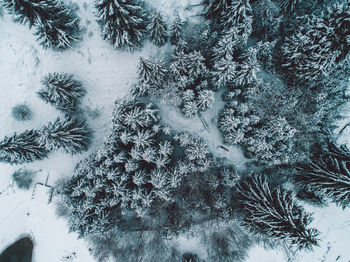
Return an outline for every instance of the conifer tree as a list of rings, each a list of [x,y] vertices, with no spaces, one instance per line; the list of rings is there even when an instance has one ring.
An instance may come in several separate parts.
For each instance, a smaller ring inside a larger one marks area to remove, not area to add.
[[[47,9],[54,7],[54,1],[48,0],[34,0],[30,1],[24,0],[2,0],[1,4],[10,14],[14,15],[14,19],[20,23],[27,24],[31,27],[36,24],[39,20],[46,19],[48,15]]]
[[[43,159],[47,156],[48,152],[44,146],[40,145],[38,141],[39,135],[38,131],[34,130],[27,130],[20,134],[15,134],[11,137],[5,137],[0,143],[0,161],[5,162],[12,164],[21,164],[34,161]]]
[[[269,183],[261,176],[254,176],[242,180],[238,185],[238,198],[240,202],[241,211],[244,215],[244,221],[245,225],[255,232],[279,240],[284,240],[301,249],[311,249],[318,244],[318,231],[313,228],[307,228],[312,220],[311,215],[304,212],[302,208],[295,203],[291,191],[286,191],[280,186],[273,186]]]
[[[156,45],[160,47],[164,45],[167,40],[168,37],[167,26],[163,19],[163,18],[159,12],[154,12],[150,18],[150,22],[147,27],[149,32],[151,41]]]
[[[75,80],[73,74],[59,73],[49,73],[42,81],[42,89],[39,90],[37,94],[43,101],[51,104],[55,106],[59,110],[66,112],[71,112],[76,110],[79,104],[79,99],[86,94],[86,91],[82,85],[80,81]]]
[[[97,17],[102,33],[103,38],[117,48],[132,50],[139,49],[145,36],[146,30],[146,20],[143,7],[138,0],[95,0],[95,6],[97,10]]]
[[[252,10],[250,5],[249,0],[232,0],[232,3],[228,7],[223,13],[221,23],[222,27],[226,30],[234,29],[238,38],[239,38],[242,43],[246,44],[247,41],[252,31],[252,24],[253,20],[252,15]]]
[[[172,45],[174,45],[178,44],[180,40],[183,36],[184,23],[178,15],[177,15],[171,26],[170,35],[170,40]]]
[[[50,9],[50,15],[49,19],[45,20],[38,20],[38,22],[35,34],[40,44],[45,48],[52,48],[60,50],[65,49],[72,46],[72,44],[80,39],[79,19],[73,11],[71,11],[69,7],[66,6],[61,3],[57,3],[54,8]]]
[[[49,151],[61,149],[67,153],[76,154],[88,149],[90,137],[90,132],[85,123],[85,121],[78,120],[77,118],[66,118],[62,119],[58,118],[54,122],[50,122],[46,125],[40,131],[40,137],[37,141]]]
[[[73,42],[80,40],[79,19],[76,14],[60,0],[35,0],[31,1],[23,0],[3,0],[2,4],[10,13],[14,15],[16,20],[24,24],[29,24],[29,27],[36,26],[35,34],[39,42],[44,48],[65,49],[72,46]]]
[[[329,198],[337,204],[344,208],[349,206],[350,202],[350,151],[344,146],[339,147],[330,142],[329,147],[332,151],[324,151],[313,157],[310,163],[299,166],[298,171],[295,175],[295,180],[299,185],[305,186],[311,190]]]

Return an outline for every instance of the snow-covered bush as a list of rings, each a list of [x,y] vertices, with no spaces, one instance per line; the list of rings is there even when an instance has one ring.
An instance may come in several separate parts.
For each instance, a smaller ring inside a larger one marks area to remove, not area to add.
[[[32,117],[32,112],[28,106],[23,104],[20,104],[13,107],[11,113],[14,119],[15,119],[18,121],[23,121],[30,120]]]
[[[132,50],[141,48],[146,32],[146,26],[147,24],[144,9],[141,1],[137,0],[95,0],[95,7],[97,10],[97,20],[100,26],[103,38],[117,48]]]
[[[28,190],[30,187],[32,185],[35,174],[35,172],[27,169],[23,169],[21,168],[13,173],[12,176],[13,181],[14,181],[19,188]]]
[[[86,91],[81,82],[74,79],[74,77],[72,74],[62,73],[51,73],[46,75],[42,81],[42,87],[37,93],[40,98],[45,102],[51,104],[61,111],[66,113],[70,113],[76,111],[78,107],[79,103],[79,99],[85,95]]]

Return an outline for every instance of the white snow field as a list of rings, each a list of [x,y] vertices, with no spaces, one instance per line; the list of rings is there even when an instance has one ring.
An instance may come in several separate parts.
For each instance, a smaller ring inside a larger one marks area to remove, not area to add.
[[[147,56],[159,54],[162,50],[147,42],[141,51],[131,53],[116,50],[101,38],[98,26],[95,21],[92,1],[74,0],[81,7],[77,12],[81,19],[81,26],[87,27],[82,42],[75,47],[63,52],[55,52],[51,50],[43,50],[27,27],[12,22],[11,17],[5,14],[0,19],[0,87],[1,91],[0,102],[0,139],[16,132],[20,133],[26,129],[39,128],[49,121],[53,121],[61,114],[51,106],[42,102],[36,94],[40,87],[40,79],[49,72],[62,72],[71,73],[83,83],[88,92],[82,102],[82,108],[91,113],[88,117],[89,126],[94,130],[95,137],[89,151],[83,154],[74,156],[59,152],[51,153],[47,159],[24,165],[16,166],[0,163],[0,253],[8,246],[24,235],[30,236],[34,240],[33,262],[60,262],[64,257],[71,256],[73,262],[93,262],[94,258],[90,255],[88,245],[74,233],[69,233],[66,221],[55,214],[55,202],[47,204],[46,199],[32,199],[32,188],[27,191],[18,189],[11,180],[12,173],[22,167],[37,171],[41,169],[36,175],[34,182],[44,183],[48,175],[48,184],[53,185],[58,179],[71,176],[75,164],[100,146],[109,127],[115,100],[127,96],[130,87],[135,78],[137,62],[140,56]],[[349,209],[344,210],[332,204],[324,208],[306,207],[307,211],[314,212],[315,219],[312,225],[322,232],[320,244],[313,252],[298,254],[289,260],[286,250],[269,250],[259,246],[251,248],[247,262],[282,262],[286,261],[307,262],[350,262],[350,213]],[[185,120],[174,108],[161,104],[163,121],[177,130],[186,130],[198,134],[207,140],[210,150],[218,157],[226,158],[227,162],[243,168],[246,161],[239,149],[231,147],[227,153],[221,149],[222,139],[215,126],[215,116],[222,104],[217,102],[213,110],[202,114],[210,126],[210,132],[204,129],[199,119]],[[172,20],[175,12],[184,18],[193,15],[194,10],[185,7],[198,4],[199,0],[147,0],[149,4],[163,13],[167,19]],[[18,123],[11,115],[11,108],[18,104],[27,104],[33,112],[33,119]],[[205,251],[197,239],[186,239],[182,237],[178,239],[180,250],[197,252],[202,258],[206,257]]]

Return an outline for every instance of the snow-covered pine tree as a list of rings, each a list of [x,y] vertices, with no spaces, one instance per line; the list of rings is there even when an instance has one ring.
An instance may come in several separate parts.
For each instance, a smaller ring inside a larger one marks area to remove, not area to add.
[[[241,56],[241,62],[237,64],[236,71],[233,77],[233,79],[232,83],[234,87],[243,87],[254,83],[258,80],[256,75],[260,70],[260,68],[257,59],[257,51],[256,49],[251,47],[250,49]]]
[[[13,15],[15,20],[23,24],[27,24],[31,27],[43,19],[46,20],[48,16],[48,10],[55,5],[55,1],[51,0],[30,0],[32,1],[24,0],[1,0],[0,5],[4,7],[9,13]]]
[[[79,104],[79,99],[87,93],[81,82],[74,79],[74,77],[72,74],[60,73],[49,73],[42,81],[42,89],[39,90],[37,94],[43,101],[51,104],[55,106],[59,110],[66,112],[71,112],[76,110]]]
[[[273,186],[261,175],[257,176],[255,175],[242,180],[238,185],[238,198],[240,202],[240,207],[244,216],[243,220],[245,225],[254,232],[279,240],[283,240],[288,242],[299,249],[311,249],[316,245],[318,241],[317,237],[319,233],[315,228],[307,228],[312,220],[311,215],[307,213],[299,206],[294,201],[291,191],[286,191],[280,186]]]
[[[216,89],[220,89],[221,87],[225,87],[233,82],[236,72],[237,63],[234,61],[232,55],[228,54],[227,52],[226,56],[217,61],[215,61],[213,69],[211,73],[214,80],[215,85]]]
[[[197,106],[200,111],[204,111],[211,107],[214,103],[215,99],[215,95],[214,91],[206,89],[202,90],[201,89],[198,93],[197,100]]]
[[[159,12],[155,12],[150,16],[150,21],[147,27],[148,31],[150,35],[150,38],[153,43],[158,46],[162,46],[166,43],[168,36],[168,29],[166,24],[163,18]]]
[[[21,164],[34,161],[43,159],[47,156],[48,152],[45,147],[39,144],[38,141],[39,135],[38,131],[34,130],[27,130],[20,134],[15,134],[11,137],[5,137],[0,143],[0,161],[5,162],[12,164]]]
[[[238,38],[240,39],[239,42],[246,44],[249,37],[252,31],[252,24],[253,20],[252,15],[252,10],[250,5],[249,0],[232,0],[232,3],[223,11],[221,23],[222,27],[226,30],[235,29]]]
[[[181,18],[177,15],[171,26],[170,31],[170,40],[172,45],[177,45],[180,40],[183,36],[184,23]]]
[[[337,152],[333,153],[335,151],[333,148],[332,152],[323,152],[313,157],[309,164],[300,165],[297,172],[294,177],[297,183],[308,188],[309,189],[329,198],[343,208],[350,206],[350,159],[349,155],[350,151],[344,147],[340,148],[333,145],[331,147],[335,147]]]
[[[60,50],[65,49],[72,46],[73,43],[80,40],[80,36],[81,32],[79,26],[80,19],[71,9],[60,2],[56,2],[55,6],[49,10],[50,14],[48,19],[37,20],[38,22],[35,34],[40,44],[45,48],[52,48]]]
[[[153,67],[154,65],[152,60],[150,59],[145,58],[141,56],[139,59],[139,61],[137,69],[138,79],[139,83],[148,84],[152,81],[153,75]]]
[[[62,149],[65,153],[75,154],[79,153],[88,149],[90,138],[90,131],[87,126],[85,122],[76,118],[66,118],[62,119],[58,118],[54,122],[50,122],[42,128],[39,132],[40,136],[38,140],[40,144],[50,151],[55,150]]]
[[[143,6],[140,1],[136,0],[95,0],[95,7],[97,10],[97,19],[101,29],[103,38],[117,48],[132,50],[138,49],[140,48],[145,37],[146,29],[146,19]]]
[[[15,20],[25,24],[28,23],[30,27],[34,25],[36,26],[35,34],[38,38],[37,39],[44,48],[65,49],[71,46],[76,41],[80,40],[79,18],[72,10],[59,0],[34,0],[30,1],[24,0],[3,0],[2,4],[9,12],[15,16]]]

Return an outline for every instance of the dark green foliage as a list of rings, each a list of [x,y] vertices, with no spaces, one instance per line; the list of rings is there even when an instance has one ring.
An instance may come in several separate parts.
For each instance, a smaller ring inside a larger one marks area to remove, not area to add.
[[[315,155],[311,162],[305,165],[301,165],[298,170],[298,172],[295,176],[295,181],[299,184],[318,193],[322,196],[328,197],[337,204],[344,208],[349,206],[350,202],[350,151],[343,146],[339,147],[331,143],[328,147],[330,151],[325,150]]]
[[[222,13],[226,11],[231,4],[233,0],[202,0],[202,4],[204,8],[203,16],[207,19],[211,20],[213,24],[214,23],[219,24],[222,20]]]
[[[0,161],[5,162],[12,164],[21,164],[34,161],[43,159],[47,156],[48,152],[45,147],[40,145],[38,142],[39,135],[38,131],[34,130],[29,130],[17,135],[16,133],[11,137],[6,136],[0,143]]]
[[[95,0],[95,7],[97,10],[97,20],[101,29],[103,38],[117,48],[132,50],[141,48],[143,39],[144,39],[146,31],[146,19],[143,6],[142,6],[140,1],[136,0]]]
[[[16,105],[16,106],[12,108],[11,115],[12,113],[13,118],[19,121],[23,121],[30,120],[32,117],[32,112],[28,106],[23,104],[19,104],[21,105]]]
[[[159,12],[154,12],[151,17],[147,28],[150,35],[150,38],[153,43],[158,46],[163,46],[166,42],[168,38],[167,26],[163,19],[163,18]]]
[[[39,143],[45,147],[49,151],[61,149],[67,153],[76,154],[87,150],[90,142],[91,133],[87,126],[85,122],[76,118],[69,118],[71,117],[62,119],[58,118],[53,122],[54,123],[50,122],[46,125],[40,130],[40,134]]]
[[[33,183],[33,179],[35,175],[35,172],[30,170],[24,169],[20,168],[22,169],[20,169],[16,171],[12,174],[12,178],[16,184],[19,188],[28,190],[32,184]]]
[[[295,203],[291,191],[286,191],[280,186],[273,186],[269,183],[261,176],[254,176],[242,180],[238,186],[238,197],[241,206],[241,210],[244,215],[244,224],[256,233],[268,236],[272,238],[286,241],[300,249],[311,249],[316,245],[318,241],[317,237],[319,233],[315,228],[306,228],[312,220],[310,214],[305,213],[302,208]]]
[[[189,253],[185,253],[184,255],[183,253],[182,262],[201,262],[202,260],[195,254]]]
[[[78,108],[79,103],[79,99],[85,95],[86,91],[81,82],[74,79],[74,77],[72,74],[60,73],[49,73],[42,81],[42,89],[39,90],[37,94],[43,101],[51,104],[61,111],[66,113],[73,112]]]

